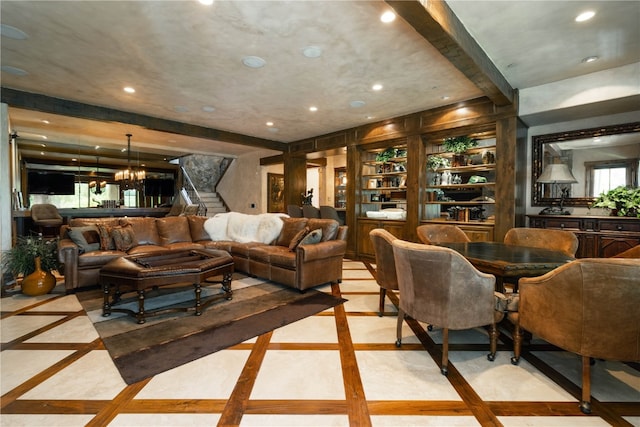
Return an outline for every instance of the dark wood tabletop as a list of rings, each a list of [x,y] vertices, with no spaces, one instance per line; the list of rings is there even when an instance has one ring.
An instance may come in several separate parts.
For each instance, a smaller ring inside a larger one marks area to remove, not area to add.
[[[466,243],[441,243],[440,246],[448,247],[455,250],[461,254],[479,270],[486,273],[494,274],[501,289],[503,279],[517,279],[521,277],[535,277],[546,273],[575,259],[560,251],[506,244],[497,242],[468,242]]]

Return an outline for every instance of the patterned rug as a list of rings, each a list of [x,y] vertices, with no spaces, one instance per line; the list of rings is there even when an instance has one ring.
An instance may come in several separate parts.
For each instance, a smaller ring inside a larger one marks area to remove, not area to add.
[[[102,292],[97,289],[76,293],[78,299],[89,316],[126,383],[131,384],[249,339],[343,303],[344,299],[311,289],[302,293],[297,290],[270,282],[261,283],[236,290],[238,275],[236,274],[232,284],[233,300],[220,299],[221,290],[219,284],[203,288],[202,298],[219,298],[204,309],[202,316],[194,316],[193,311],[163,314],[147,318],[145,324],[138,324],[135,318],[122,313],[113,313],[108,317],[102,317]],[[166,287],[146,292],[145,310],[170,307],[193,305],[194,294],[193,286]],[[118,307],[137,311],[137,297],[135,293],[124,294]]]

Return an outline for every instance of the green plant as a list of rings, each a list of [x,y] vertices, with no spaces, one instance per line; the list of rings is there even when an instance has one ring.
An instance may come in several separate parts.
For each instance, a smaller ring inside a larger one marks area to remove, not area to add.
[[[450,163],[449,159],[446,158],[439,155],[432,155],[427,158],[427,167],[432,170],[435,171],[439,168],[450,167]]]
[[[375,160],[378,162],[386,162],[390,160],[392,158],[396,157],[397,153],[397,149],[395,148],[388,148],[382,152],[378,153]]]
[[[41,262],[41,268],[46,271],[58,270],[59,266],[57,252],[58,243],[57,239],[48,240],[38,236],[23,236],[18,238],[16,245],[11,249],[4,252],[3,256],[2,267],[3,272],[7,272],[12,274],[16,277],[21,274],[26,276],[35,271],[35,258],[40,256]]]
[[[444,139],[444,146],[446,151],[452,152],[456,154],[461,154],[465,152],[469,149],[478,146],[478,140],[467,136],[458,136]]]
[[[617,216],[634,216],[640,218],[640,188],[633,188],[620,186],[606,192],[601,193],[592,204],[591,207],[604,208],[617,211]]]

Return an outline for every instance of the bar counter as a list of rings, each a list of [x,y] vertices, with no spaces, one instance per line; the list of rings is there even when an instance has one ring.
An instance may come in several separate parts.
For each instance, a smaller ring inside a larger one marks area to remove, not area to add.
[[[67,223],[69,219],[74,218],[121,217],[137,217],[142,216],[163,217],[170,211],[170,207],[156,208],[95,208],[62,208],[57,210],[64,219],[64,223]],[[12,211],[14,229],[13,231],[14,243],[17,236],[23,236],[28,234],[32,227],[31,214],[30,210],[26,209],[22,210],[16,210]]]

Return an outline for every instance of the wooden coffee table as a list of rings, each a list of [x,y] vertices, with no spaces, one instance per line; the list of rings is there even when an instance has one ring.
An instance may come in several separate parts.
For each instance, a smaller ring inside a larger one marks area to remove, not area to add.
[[[212,302],[221,298],[232,299],[231,281],[234,270],[233,258],[226,251],[209,249],[193,249],[189,250],[174,250],[127,256],[111,261],[100,270],[100,282],[102,286],[104,295],[103,316],[108,316],[113,312],[123,312],[135,317],[140,324],[145,323],[146,317],[176,311],[195,311],[195,315],[199,316],[204,308]],[[163,308],[146,312],[144,306],[146,289],[177,284],[182,282],[192,283],[195,289],[195,300],[193,306]],[[113,307],[119,302],[123,293],[136,291],[138,295],[138,311]],[[221,283],[224,293],[208,298],[205,302],[201,301],[201,287],[203,283]],[[216,276],[223,276],[221,281],[213,281],[209,279]]]

